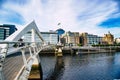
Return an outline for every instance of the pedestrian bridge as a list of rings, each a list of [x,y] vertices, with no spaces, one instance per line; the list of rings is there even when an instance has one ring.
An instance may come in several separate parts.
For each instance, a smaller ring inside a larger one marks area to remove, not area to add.
[[[46,44],[46,43],[42,37],[41,34],[34,21],[29,24],[28,24],[15,32],[6,39],[5,40],[0,42],[0,80],[28,80],[29,75],[31,70],[32,65],[37,63],[38,62],[40,63],[39,55],[37,54],[39,54],[41,50],[45,49],[46,48],[53,47],[55,46],[51,45]],[[31,39],[28,41],[24,41],[24,35],[28,33],[29,32],[31,32]],[[38,37],[40,41],[36,40],[36,36]]]

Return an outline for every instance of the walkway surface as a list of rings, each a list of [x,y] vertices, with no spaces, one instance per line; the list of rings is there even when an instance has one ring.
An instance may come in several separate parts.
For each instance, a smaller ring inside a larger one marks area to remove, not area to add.
[[[5,77],[5,80],[14,80],[17,75],[22,67],[23,65],[22,53],[20,52],[16,52],[16,53],[9,55],[6,57],[3,68],[3,73]],[[26,58],[30,57],[28,56],[30,55],[26,53]]]

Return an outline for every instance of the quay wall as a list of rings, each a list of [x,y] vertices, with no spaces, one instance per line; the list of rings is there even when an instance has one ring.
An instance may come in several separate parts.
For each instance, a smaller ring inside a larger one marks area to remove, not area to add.
[[[76,54],[76,52],[80,51],[82,53],[102,53],[106,52],[104,53],[108,52],[106,53],[113,52],[120,52],[120,48],[113,48],[115,47],[111,48],[104,48],[96,49],[88,48],[90,49],[86,48],[87,49],[83,48],[85,49],[78,48],[74,48],[68,47],[70,48],[62,48],[63,55],[64,54]],[[45,54],[50,55],[54,55],[55,54],[55,50],[53,49],[44,49],[46,50],[42,50],[40,53],[40,55],[47,55]]]

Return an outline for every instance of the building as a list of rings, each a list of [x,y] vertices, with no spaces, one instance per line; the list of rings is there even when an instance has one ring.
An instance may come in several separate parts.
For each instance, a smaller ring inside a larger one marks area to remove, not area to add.
[[[14,26],[16,25],[3,24],[4,25],[0,25],[0,40],[4,40],[18,29]]]
[[[116,44],[120,44],[120,38],[116,38],[115,41]]]
[[[58,34],[56,32],[52,31],[48,32],[41,32],[41,36],[42,36],[46,43],[53,44],[57,44],[58,42]],[[31,32],[27,32],[29,33],[25,34],[24,39],[24,41],[30,41],[31,39]],[[42,41],[39,39],[37,35],[35,35],[35,41],[40,42]]]
[[[80,36],[80,44],[85,45],[89,45],[98,44],[102,43],[102,37],[96,35],[90,34],[89,34],[85,32],[86,33],[81,33]]]
[[[58,34],[55,32],[41,32],[43,38],[47,43],[52,44],[57,44],[58,42]]]
[[[63,40],[65,39],[60,36],[66,32],[62,29],[60,28],[58,29],[56,31],[58,35],[58,43],[60,44],[64,42]]]
[[[104,42],[107,44],[114,44],[114,37],[109,31],[108,34],[104,34],[103,41]]]
[[[62,38],[64,38],[63,41],[64,39],[64,44],[71,44],[76,45],[80,43],[80,41],[78,40],[80,40],[79,36],[79,32],[71,32],[69,31],[62,35]]]

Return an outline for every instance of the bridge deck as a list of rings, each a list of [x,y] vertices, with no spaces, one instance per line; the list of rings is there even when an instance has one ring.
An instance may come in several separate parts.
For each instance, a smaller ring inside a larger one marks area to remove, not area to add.
[[[23,61],[21,52],[17,52],[17,53],[7,56],[4,63],[3,69],[3,73],[5,77],[5,80],[14,80],[14,79],[22,67],[23,65]],[[26,53],[26,58],[30,57],[28,56],[30,55]]]

